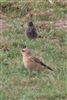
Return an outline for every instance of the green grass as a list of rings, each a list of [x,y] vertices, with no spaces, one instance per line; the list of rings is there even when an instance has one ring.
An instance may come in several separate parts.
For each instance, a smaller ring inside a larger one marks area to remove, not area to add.
[[[0,31],[0,100],[67,100],[67,32],[66,32],[63,30],[57,29],[54,27],[49,25],[49,30],[45,32],[44,30],[41,31],[41,35],[42,34],[44,38],[42,39],[31,40],[31,41],[25,36],[24,27],[21,27],[22,24],[25,24],[22,19],[18,16],[17,18],[12,18],[8,17],[7,22],[8,24],[12,25],[12,27],[4,30],[2,31]],[[22,56],[20,50],[22,45],[22,47],[25,45],[32,50],[36,56],[40,57],[40,59],[42,59],[44,63],[50,66],[53,68],[55,73],[53,73],[49,71],[48,70],[40,73],[32,73],[32,77],[29,77],[29,73],[28,72],[25,68],[22,61]],[[37,6],[33,4],[31,5],[33,5],[32,9],[34,10],[43,10],[48,8],[48,9],[52,7],[53,8],[55,13],[58,18],[57,19],[54,15],[55,18],[51,19],[47,18],[47,19],[44,18],[44,19],[37,17],[39,18],[38,20],[40,21],[45,20],[56,20],[61,18],[62,19],[66,14],[66,8],[65,7],[61,9],[61,7],[56,5],[56,7],[52,6],[49,6],[47,1],[45,0],[46,4],[45,2],[43,6],[42,5],[44,3],[40,4],[38,2]],[[37,22],[37,18],[34,18],[34,22]],[[11,11],[10,9],[9,13]],[[40,7],[42,6],[42,8]],[[59,8],[59,12],[58,10]],[[34,9],[33,8],[34,6]],[[60,16],[61,15],[63,16]],[[48,38],[45,38],[46,37]]]

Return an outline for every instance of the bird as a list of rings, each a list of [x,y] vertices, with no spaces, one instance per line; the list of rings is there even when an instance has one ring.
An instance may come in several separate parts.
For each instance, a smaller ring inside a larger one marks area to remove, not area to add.
[[[39,35],[38,34],[36,29],[32,21],[30,21],[29,20],[28,25],[26,32],[27,37],[30,39],[43,38],[43,36]]]
[[[50,69],[48,70],[52,71],[54,70],[45,64],[39,59],[33,56],[30,50],[29,48],[28,50],[27,46],[25,49],[24,47],[21,51],[23,57],[23,61],[25,68],[28,68],[26,69],[30,72],[34,71],[41,72],[39,71],[44,71],[44,69]]]
[[[29,39],[36,39],[38,35],[35,27],[32,21],[29,21],[28,24],[27,31],[26,29],[26,34]]]

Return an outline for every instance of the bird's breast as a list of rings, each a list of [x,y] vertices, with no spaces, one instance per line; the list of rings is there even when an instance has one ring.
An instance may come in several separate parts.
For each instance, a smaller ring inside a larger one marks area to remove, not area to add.
[[[23,62],[25,67],[27,68],[28,66],[28,59],[25,57],[23,57]]]

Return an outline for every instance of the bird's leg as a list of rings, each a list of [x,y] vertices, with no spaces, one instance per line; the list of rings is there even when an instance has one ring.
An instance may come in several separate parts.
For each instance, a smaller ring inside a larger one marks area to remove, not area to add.
[[[32,75],[32,71],[30,70],[28,70],[29,74],[29,77],[33,76]]]

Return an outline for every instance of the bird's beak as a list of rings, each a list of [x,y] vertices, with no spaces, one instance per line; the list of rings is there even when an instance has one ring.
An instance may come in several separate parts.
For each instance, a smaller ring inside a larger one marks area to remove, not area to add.
[[[22,52],[26,52],[23,50],[22,48]]]

